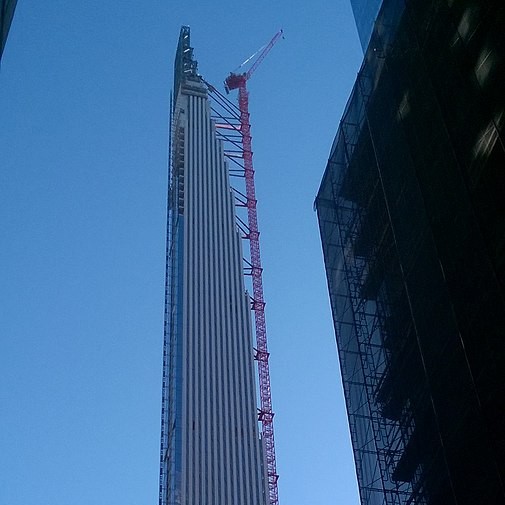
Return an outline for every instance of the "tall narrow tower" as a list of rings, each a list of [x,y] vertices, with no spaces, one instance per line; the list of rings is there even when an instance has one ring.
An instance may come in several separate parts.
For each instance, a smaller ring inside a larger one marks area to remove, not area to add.
[[[217,139],[215,126],[211,118],[206,85],[197,73],[197,64],[193,57],[188,27],[182,27],[176,54],[171,129],[171,144],[167,230],[165,315],[160,484],[160,505],[266,505],[265,468],[257,421],[250,306],[250,300],[244,286],[241,238],[235,223],[235,207],[221,141]]]

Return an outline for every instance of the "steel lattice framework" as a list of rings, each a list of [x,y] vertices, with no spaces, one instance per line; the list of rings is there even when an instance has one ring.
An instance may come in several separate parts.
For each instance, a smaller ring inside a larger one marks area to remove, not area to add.
[[[262,278],[262,272],[257,215],[254,174],[252,155],[248,105],[248,92],[246,88],[246,81],[244,77],[239,87],[239,102],[241,130],[243,147],[244,173],[246,189],[246,201],[249,233],[251,273],[253,289],[253,295],[252,308],[254,312],[256,339],[256,346],[255,358],[258,362],[260,401],[259,419],[262,424],[262,436],[264,445],[269,489],[270,505],[278,505],[278,497],[276,463],[273,424],[274,414],[272,408],[269,365],[269,354],[268,350],[264,307],[265,307]]]
[[[255,184],[255,173],[253,163],[252,141],[249,118],[249,96],[247,88],[248,79],[283,33],[281,29],[262,50],[248,72],[240,74],[231,73],[225,81],[225,88],[227,92],[238,88],[238,107],[208,83],[209,92],[213,101],[212,110],[218,136],[223,141],[224,153],[230,164],[229,171],[231,176],[242,178],[245,184],[245,194],[234,187],[236,205],[246,210],[246,221],[237,216],[237,225],[244,239],[249,241],[249,259],[244,258],[244,273],[252,278],[251,308],[254,314],[256,345],[254,357],[258,364],[260,406],[258,410],[258,417],[262,427],[262,437],[268,487],[268,505],[279,505],[273,420],[274,414],[272,407],[268,350],[265,314],[265,306],[262,276],[263,272],[261,260]]]

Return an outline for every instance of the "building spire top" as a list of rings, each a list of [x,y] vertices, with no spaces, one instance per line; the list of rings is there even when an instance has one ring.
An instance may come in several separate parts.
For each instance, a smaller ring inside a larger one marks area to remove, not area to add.
[[[174,96],[177,96],[180,87],[187,78],[194,80],[198,77],[197,68],[197,62],[193,57],[193,49],[190,45],[190,26],[182,26],[181,29],[177,49],[174,68]]]

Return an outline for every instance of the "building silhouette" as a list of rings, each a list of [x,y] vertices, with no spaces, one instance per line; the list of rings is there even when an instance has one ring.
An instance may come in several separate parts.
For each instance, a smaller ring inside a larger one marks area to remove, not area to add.
[[[373,31],[374,25],[376,19],[383,0],[351,0],[351,4],[361,44],[364,52],[366,49]]]
[[[383,0],[364,59],[335,138],[316,201],[331,304],[361,500],[362,504],[486,505],[505,504],[505,126],[505,5],[502,1]]]
[[[221,142],[216,136],[216,129],[211,116],[206,84],[198,74],[190,42],[190,28],[183,27],[180,34],[174,69],[174,95],[171,110],[171,146],[168,205],[166,270],[165,335],[163,357],[163,385],[160,484],[160,505],[266,505],[265,479],[262,448],[258,430],[250,305],[244,286],[242,245],[235,221],[235,204]]]
[[[17,2],[17,0],[0,0],[0,61],[5,47],[6,41],[11,24]]]

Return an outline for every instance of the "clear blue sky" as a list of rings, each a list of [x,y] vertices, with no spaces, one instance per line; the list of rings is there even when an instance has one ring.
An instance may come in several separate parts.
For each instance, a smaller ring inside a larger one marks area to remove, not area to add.
[[[152,505],[157,503],[167,165],[168,108],[174,53],[181,24],[189,24],[200,72],[215,85],[282,27],[286,32],[249,83],[268,330],[281,505],[356,505],[358,500],[316,218],[312,206],[336,129],[362,57],[349,1],[232,1],[92,0],[20,0],[0,69],[0,482],[0,505]]]

